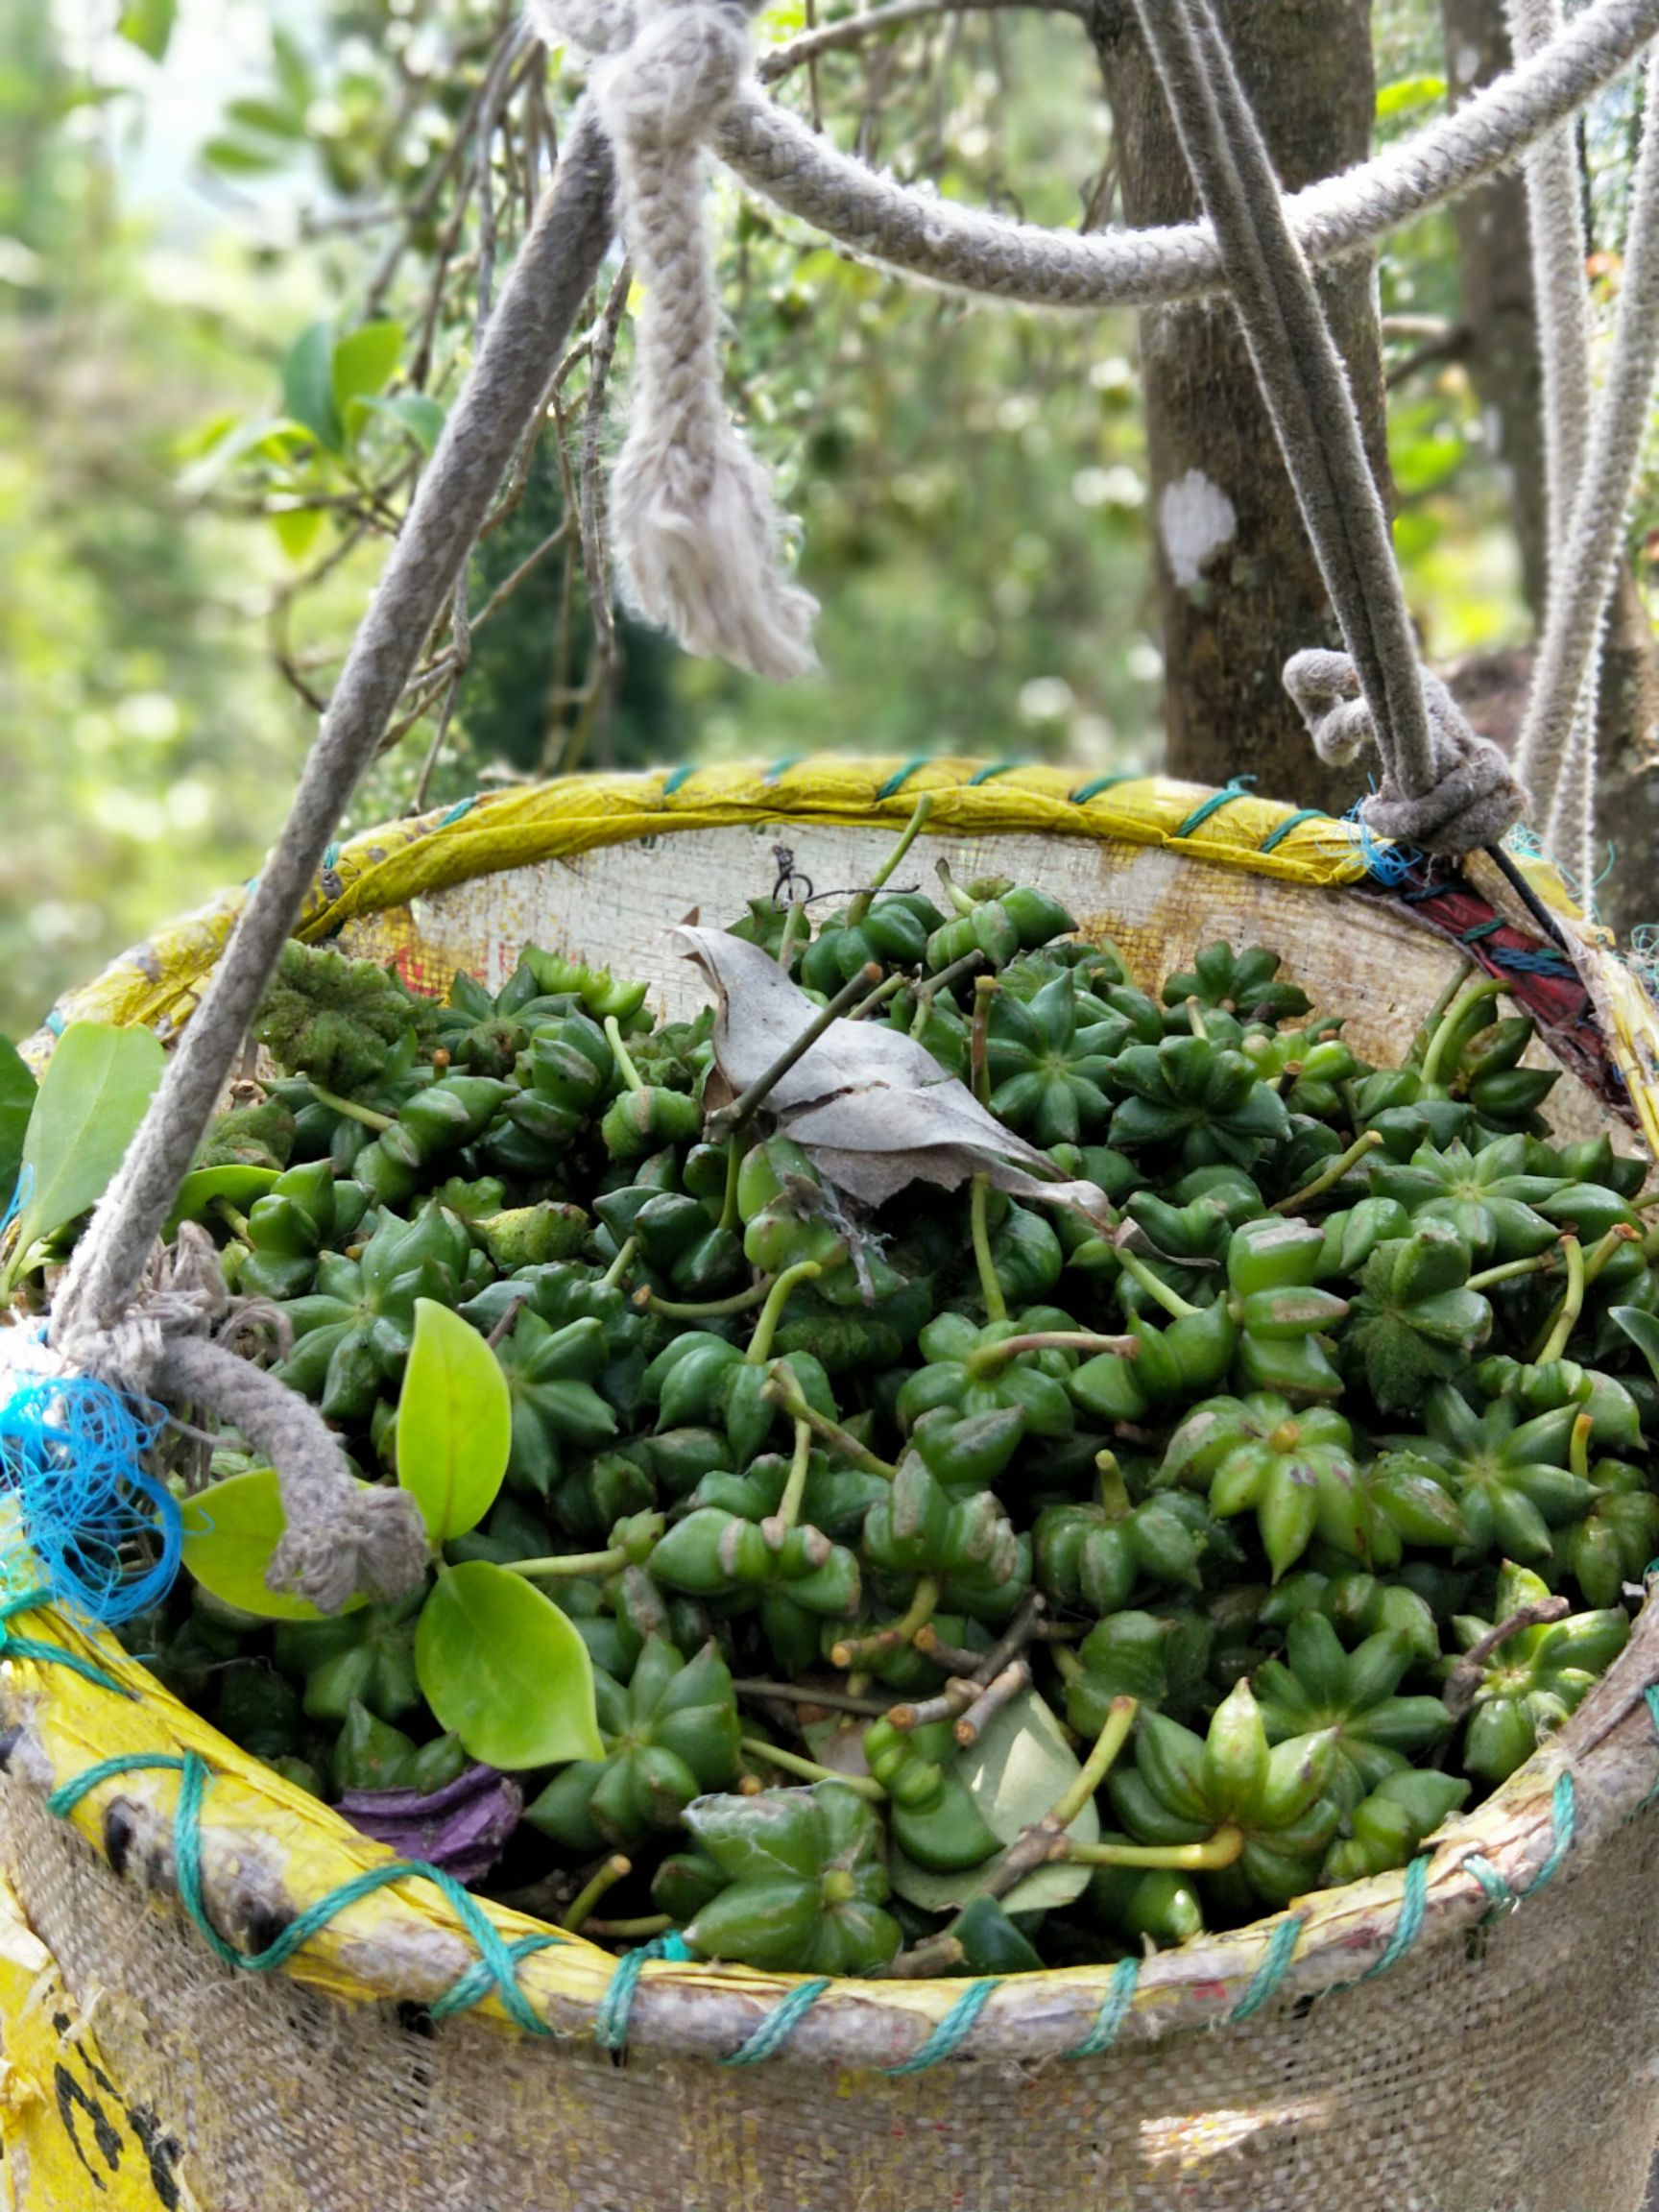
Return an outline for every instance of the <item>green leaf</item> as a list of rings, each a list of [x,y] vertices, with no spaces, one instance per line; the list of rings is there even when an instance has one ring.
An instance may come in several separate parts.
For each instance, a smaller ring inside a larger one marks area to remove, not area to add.
[[[17,1241],[4,1282],[8,1288],[25,1269],[33,1247],[71,1222],[98,1201],[118,1167],[162,1073],[164,1053],[150,1030],[84,1022],[71,1025],[60,1038],[40,1086],[23,1144],[20,1170],[30,1178],[18,1223]]]
[[[1448,87],[1444,78],[1431,74],[1421,74],[1401,79],[1380,88],[1377,97],[1375,113],[1378,121],[1384,121],[1445,98]]]
[[[248,1613],[271,1620],[313,1621],[325,1618],[309,1601],[275,1592],[265,1585],[265,1572],[286,1527],[276,1473],[270,1469],[257,1469],[228,1478],[187,1498],[182,1503],[182,1563],[210,1595]],[[354,1611],[367,1600],[355,1594],[342,1610]]]
[[[1005,1845],[1046,1815],[1080,1773],[1079,1764],[1053,1711],[1040,1695],[1028,1691],[997,1713],[976,1744],[963,1754],[956,1768],[989,1828]],[[942,1873],[923,1868],[896,1849],[891,1853],[893,1887],[900,1895],[929,1911],[946,1911],[981,1891],[1002,1860],[999,1855],[967,1870]],[[1020,1881],[1001,1902],[1009,1913],[1064,1906],[1088,1887],[1090,1867],[1060,1863],[1040,1867]],[[1085,1843],[1099,1839],[1099,1817],[1092,1799],[1067,1831]]]
[[[280,464],[295,459],[298,449],[310,443],[312,434],[305,425],[285,416],[230,421],[220,425],[216,435],[204,442],[180,479],[180,489],[188,496],[197,497],[212,487],[230,465],[248,455]]]
[[[11,1202],[23,1154],[25,1136],[36,1094],[36,1080],[11,1041],[0,1037],[0,1214]]]
[[[325,321],[312,325],[292,346],[281,364],[282,405],[286,415],[302,425],[325,449],[337,453],[343,451],[344,439],[340,416],[334,396],[332,370],[334,348],[332,328]]]
[[[479,1334],[448,1309],[430,1299],[417,1299],[412,1345],[399,1397],[397,1423],[397,1460],[399,1484],[415,1498],[435,1544],[441,1545],[472,1529],[489,1510],[498,1495],[512,1447],[512,1401],[508,1382],[493,1351]]]
[[[303,135],[303,116],[294,108],[277,103],[257,98],[238,98],[228,103],[225,111],[227,119],[240,131],[273,137],[294,139]]]
[[[428,455],[434,450],[446,420],[446,412],[441,402],[423,393],[402,392],[396,395],[373,397],[357,403],[368,412],[387,418],[413,438],[423,453]]]
[[[273,58],[276,75],[288,101],[296,108],[302,110],[309,105],[314,93],[314,79],[302,47],[291,32],[276,24],[272,30]]]
[[[177,16],[177,0],[129,0],[120,12],[117,25],[119,36],[158,62],[165,58]]]
[[[606,1756],[596,1720],[593,1677],[587,1646],[567,1615],[522,1577],[486,1562],[474,1561],[443,1570],[419,1620],[414,1649],[420,1686],[442,1729],[457,1736],[470,1758],[508,1771]]]
[[[287,156],[278,151],[224,133],[213,136],[201,147],[201,158],[211,167],[228,176],[267,174],[282,166]]]
[[[1652,1371],[1655,1381],[1659,1382],[1659,1318],[1643,1309],[1629,1306],[1621,1306],[1610,1309],[1610,1317],[1628,1339],[1645,1358]]]
[[[204,1221],[215,1199],[224,1199],[242,1214],[252,1202],[267,1192],[277,1180],[279,1171],[247,1165],[233,1164],[191,1171],[182,1182],[163,1233],[169,1242],[182,1220]]]
[[[332,349],[331,382],[334,407],[350,444],[360,430],[367,402],[381,393],[397,367],[404,338],[400,325],[390,320],[368,323],[340,340]]]
[[[272,510],[270,517],[272,528],[285,556],[296,564],[302,562],[318,539],[325,518],[324,511],[314,506]]]

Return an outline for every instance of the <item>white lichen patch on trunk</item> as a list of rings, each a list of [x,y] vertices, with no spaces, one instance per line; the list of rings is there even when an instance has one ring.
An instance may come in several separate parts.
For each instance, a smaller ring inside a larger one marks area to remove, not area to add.
[[[1159,529],[1170,572],[1179,589],[1188,589],[1199,581],[1206,563],[1237,535],[1237,513],[1227,493],[1198,469],[1190,469],[1165,488],[1159,502]]]

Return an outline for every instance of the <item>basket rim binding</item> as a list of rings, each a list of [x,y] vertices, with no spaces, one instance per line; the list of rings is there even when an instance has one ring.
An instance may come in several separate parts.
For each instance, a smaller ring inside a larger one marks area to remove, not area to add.
[[[1247,2017],[1274,1998],[1332,1993],[1514,1905],[1641,1808],[1659,1780],[1659,1606],[1645,1604],[1628,1647],[1572,1720],[1509,1782],[1404,1871],[1317,1894],[1292,1911],[1141,1960],[970,1981],[834,1981],[612,1952],[409,1871],[316,1800],[304,1796],[176,1701],[108,1636],[49,1610],[50,1643],[36,1636],[44,1594],[25,1592],[0,1608],[0,1653],[25,1724],[9,1761],[119,1866],[134,1823],[157,1844],[164,1887],[179,1887],[219,1956],[283,1970],[341,1999],[426,2003],[438,2013],[473,2008],[523,2031],[748,2063],[778,2055],[911,2073],[959,2054],[1001,2060],[1102,2056],[1116,2041]],[[906,820],[921,791],[935,794],[929,833],[964,836],[1036,831],[1169,848],[1191,860],[1334,889],[1364,880],[1371,854],[1358,826],[1250,795],[1131,774],[1079,784],[1063,770],[1003,762],[824,759],[576,778],[495,794],[368,831],[328,854],[297,933],[314,942],[352,918],[469,878],[669,831],[795,821],[863,827]],[[64,999],[30,1046],[38,1060],[67,1021],[101,1018],[174,1029],[186,1018],[247,895],[236,890],[157,934]],[[1531,887],[1562,920],[1651,1150],[1659,1124],[1659,1028],[1648,1003],[1544,863],[1522,861]],[[289,1850],[279,1883],[242,1859],[235,1839],[265,1829]],[[227,1927],[281,1957],[251,1956],[216,1933]]]

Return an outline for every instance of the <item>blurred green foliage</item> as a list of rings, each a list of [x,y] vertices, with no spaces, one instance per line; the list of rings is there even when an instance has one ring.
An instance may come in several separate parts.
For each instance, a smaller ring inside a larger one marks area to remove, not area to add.
[[[471,356],[580,83],[530,45],[499,0],[111,0],[72,48],[52,11],[16,9],[0,80],[0,730],[8,803],[0,821],[0,1031],[27,1031],[58,992],[158,921],[256,868],[391,539]],[[1144,434],[1132,317],[1057,319],[978,310],[871,272],[723,185],[715,199],[729,317],[728,396],[802,523],[802,577],[822,601],[822,677],[782,691],[686,656],[621,616],[613,658],[581,562],[586,440],[606,459],[621,441],[631,346],[621,289],[610,396],[589,421],[591,358],[585,342],[560,366],[546,427],[513,475],[470,568],[466,623],[434,638],[400,735],[356,798],[354,823],[563,765],[852,749],[1053,757],[1093,772],[1157,759],[1160,666],[1148,544]],[[1116,220],[1113,148],[1095,63],[1075,19],[1023,12],[943,17],[791,73],[781,91],[849,147],[942,194],[1059,225]],[[1525,631],[1501,485],[1463,371],[1442,365],[1402,377],[1390,410],[1399,551],[1431,654],[1513,642]],[[1437,11],[1425,0],[1379,7],[1380,136],[1409,132],[1444,102]],[[1381,272],[1385,314],[1453,319],[1460,312],[1452,228],[1441,216],[1396,242]],[[1611,298],[1630,118],[1615,102],[1595,128]],[[783,0],[761,19],[763,44],[800,30],[803,0]],[[1649,493],[1634,525],[1638,543],[1659,520]],[[602,326],[614,260],[592,308]]]

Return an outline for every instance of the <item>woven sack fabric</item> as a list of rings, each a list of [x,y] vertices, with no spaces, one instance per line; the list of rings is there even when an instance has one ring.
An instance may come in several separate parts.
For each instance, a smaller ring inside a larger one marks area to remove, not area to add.
[[[17,2212],[1637,2212],[1659,2122],[1659,1812],[1647,1809],[1659,1777],[1659,1625],[1648,1607],[1625,1653],[1565,1731],[1472,1817],[1451,1822],[1413,1867],[1148,1960],[974,1982],[823,1984],[600,1950],[409,1871],[188,1714],[112,1643],[21,1593],[0,1607],[0,2022],[6,2188]],[[1488,918],[1467,929],[1379,888],[1359,831],[1237,791],[962,763],[816,762],[583,780],[489,798],[331,849],[301,926],[440,991],[460,967],[498,985],[526,939],[647,975],[671,1011],[699,1002],[667,929],[694,907],[714,920],[772,887],[781,861],[827,892],[866,880],[924,788],[935,808],[913,860],[1041,881],[1148,981],[1214,937],[1272,945],[1317,1006],[1342,1009],[1360,1051],[1401,1051],[1461,953],[1518,942],[1533,923],[1478,860],[1460,893]],[[1525,872],[1575,944],[1553,1119],[1574,1136],[1615,1122],[1628,1143],[1659,1135],[1653,1010],[1542,866]],[[32,1050],[74,1018],[148,1022],[165,1033],[186,1019],[238,910],[235,894],[137,949],[61,1006]]]

